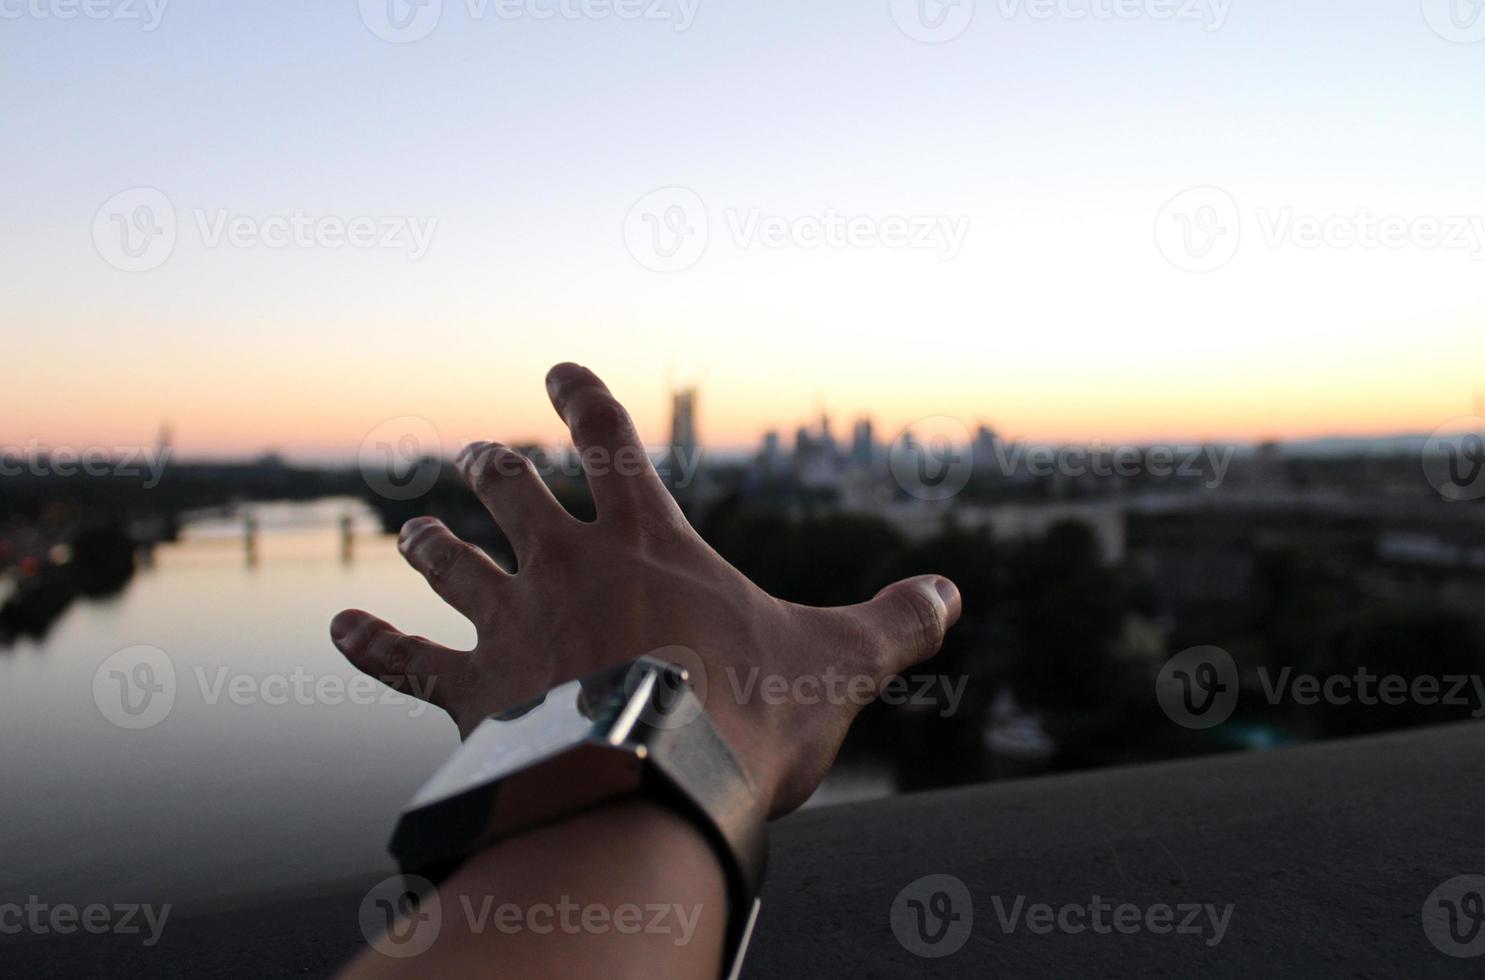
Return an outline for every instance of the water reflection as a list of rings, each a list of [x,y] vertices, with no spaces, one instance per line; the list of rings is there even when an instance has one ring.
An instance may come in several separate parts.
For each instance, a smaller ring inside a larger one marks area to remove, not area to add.
[[[74,603],[44,638],[20,637],[0,664],[0,822],[0,900],[42,893],[52,901],[190,900],[301,884],[385,867],[385,840],[396,811],[458,740],[452,725],[436,710],[364,683],[327,641],[326,624],[335,611],[350,604],[374,607],[404,627],[464,648],[473,643],[473,628],[445,608],[398,556],[393,540],[375,533],[375,519],[351,501],[258,507],[257,566],[246,563],[240,514],[203,515],[189,525],[179,542],[161,546],[112,601]],[[174,699],[165,718],[148,728],[128,730],[110,720],[95,697],[94,674],[119,650],[140,646],[163,650],[175,675]],[[344,563],[341,518],[350,512],[356,538],[354,563]]]
[[[397,812],[458,742],[455,729],[438,710],[392,693],[349,668],[327,639],[327,621],[346,605],[373,609],[402,628],[463,649],[473,645],[473,627],[444,606],[401,558],[373,515],[353,500],[252,506],[256,538],[249,553],[243,509],[193,514],[176,542],[159,546],[111,600],[74,602],[43,637],[20,636],[0,663],[0,808],[0,903],[42,894],[51,902],[169,901],[185,907],[198,900],[296,887],[388,868],[385,845]],[[143,687],[159,692],[166,674],[174,675],[173,698],[158,721],[109,706],[136,676]],[[824,802],[880,795],[892,787],[885,769],[844,770],[821,791]],[[141,650],[161,651],[144,674],[131,672]]]

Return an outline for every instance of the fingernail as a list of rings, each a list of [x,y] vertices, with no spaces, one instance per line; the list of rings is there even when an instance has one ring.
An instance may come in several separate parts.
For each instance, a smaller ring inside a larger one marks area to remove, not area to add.
[[[427,527],[435,520],[428,516],[418,516],[410,519],[403,524],[399,532],[398,546],[400,551],[405,551],[410,544],[412,539],[420,529]]]
[[[476,441],[467,445],[460,451],[455,460],[456,464],[462,465],[464,463],[486,443],[482,441]]]
[[[352,627],[352,618],[347,611],[339,614],[333,619],[330,625],[330,633],[333,641],[339,643],[348,635]]]
[[[937,592],[946,605],[952,610],[955,604],[960,598],[959,590],[950,580],[941,577],[935,579],[934,586]]]
[[[555,397],[562,384],[571,378],[575,372],[580,371],[581,367],[577,364],[572,362],[564,362],[556,365],[549,371],[546,380],[546,384],[549,394]]]

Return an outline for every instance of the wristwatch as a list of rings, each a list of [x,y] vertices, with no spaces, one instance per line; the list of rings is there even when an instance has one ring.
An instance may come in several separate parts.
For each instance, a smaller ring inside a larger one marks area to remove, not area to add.
[[[640,797],[668,807],[692,820],[716,851],[726,873],[729,909],[724,977],[737,978],[761,903],[759,893],[766,864],[766,819],[748,777],[706,715],[682,667],[648,656],[557,686],[540,699],[489,717],[481,723],[404,808],[389,847],[405,874],[416,874],[437,883],[479,852],[504,839],[624,797]]]

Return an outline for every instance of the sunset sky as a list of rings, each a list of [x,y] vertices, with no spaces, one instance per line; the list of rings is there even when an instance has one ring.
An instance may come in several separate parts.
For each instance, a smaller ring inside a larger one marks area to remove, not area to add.
[[[1360,0],[1234,3],[1204,20],[1033,15],[1016,0],[981,0],[960,37],[922,44],[898,26],[904,6],[884,0],[700,0],[687,24],[679,0],[655,0],[661,19],[535,17],[557,0],[532,0],[507,19],[471,0],[443,0],[439,24],[423,39],[392,44],[368,28],[368,4],[175,0],[151,31],[135,20],[10,16],[0,27],[3,308],[6,349],[0,444],[138,445],[169,419],[182,454],[346,455],[388,417],[425,417],[450,447],[474,437],[551,440],[561,432],[540,384],[550,363],[576,359],[604,374],[655,443],[666,438],[669,386],[699,384],[703,442],[737,448],[829,409],[841,426],[870,413],[885,433],[928,414],[989,422],[1008,435],[1061,440],[1233,439],[1425,432],[1468,412],[1485,383],[1484,45],[1430,27],[1431,4]],[[432,229],[428,249],[211,244],[213,222],[301,213],[311,221],[412,218]],[[104,203],[134,188],[157,188],[173,207],[177,241],[158,267],[134,273],[111,266],[94,228]],[[1168,201],[1207,186],[1234,202],[1242,241],[1223,267],[1197,274],[1168,259]],[[633,248],[651,192],[680,187],[702,202],[708,247],[688,269],[655,272]],[[746,237],[750,220],[827,218],[855,217],[878,237],[844,247]],[[1412,229],[1400,244],[1305,243],[1296,219],[1350,228],[1365,215]],[[966,229],[956,254],[886,244],[888,220]],[[1449,246],[1432,240],[1430,221],[1459,234]],[[1107,5],[1065,0],[1064,12]]]

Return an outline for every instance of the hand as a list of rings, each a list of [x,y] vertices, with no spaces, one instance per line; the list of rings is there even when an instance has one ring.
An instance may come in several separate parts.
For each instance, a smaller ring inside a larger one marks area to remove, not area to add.
[[[496,443],[474,443],[458,456],[459,471],[508,538],[517,556],[517,574],[510,574],[433,518],[415,518],[403,526],[398,547],[444,601],[476,624],[479,639],[473,651],[458,651],[406,634],[363,611],[345,610],[330,624],[333,641],[355,667],[447,710],[464,736],[490,714],[538,697],[557,684],[652,652],[704,673],[706,710],[752,779],[766,811],[777,817],[801,805],[821,782],[859,708],[887,679],[934,653],[962,608],[957,588],[943,577],[925,576],[897,582],[863,604],[833,608],[805,607],[771,597],[727,563],[696,534],[651,465],[628,414],[594,373],[571,363],[551,369],[546,389],[583,459],[598,514],[592,523],[579,522],[557,502],[525,456]],[[666,647],[694,651],[695,657],[668,657]],[[851,695],[842,697],[841,677],[849,679]]]

